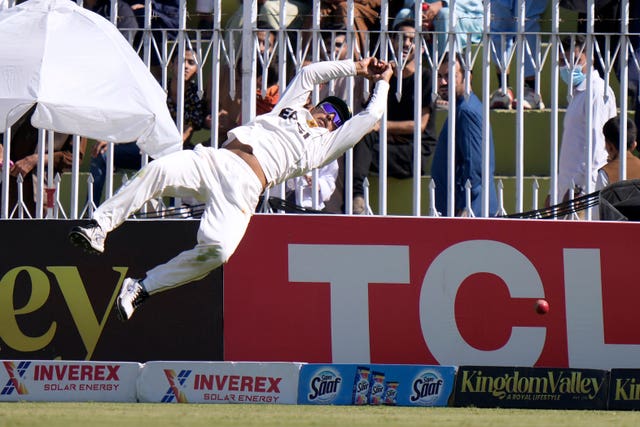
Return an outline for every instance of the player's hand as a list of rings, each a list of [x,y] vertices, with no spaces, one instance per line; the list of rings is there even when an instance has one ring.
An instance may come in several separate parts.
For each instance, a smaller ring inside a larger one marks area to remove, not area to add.
[[[373,57],[368,57],[356,62],[357,75],[365,77],[374,83],[380,80],[384,80],[389,81],[393,73],[393,69],[391,68],[390,64],[386,62]]]
[[[389,82],[394,72],[394,63],[387,63],[380,60],[376,66],[377,67],[375,71],[369,78],[370,82],[374,84],[378,81],[383,80]]]
[[[369,77],[374,77],[381,74],[387,69],[388,65],[385,61],[379,60],[376,58],[372,58],[368,65],[368,71]]]
[[[385,64],[385,67],[383,71],[380,75],[380,79],[384,80],[387,82],[389,82],[394,73],[396,65],[394,61],[393,63],[389,63]]]
[[[369,78],[376,74],[382,73],[384,66],[384,62],[379,60],[374,57],[369,57],[360,60],[355,63],[356,67],[357,75]]]

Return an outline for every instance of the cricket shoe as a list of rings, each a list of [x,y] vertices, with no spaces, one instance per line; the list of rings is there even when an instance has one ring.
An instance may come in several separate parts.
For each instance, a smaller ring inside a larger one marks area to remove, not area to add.
[[[104,252],[104,244],[107,233],[103,231],[99,224],[94,220],[93,220],[84,226],[77,226],[72,229],[68,236],[71,243],[76,246],[81,248],[89,253],[99,254]]]
[[[119,319],[124,322],[130,319],[137,308],[150,296],[141,282],[135,279],[129,278],[125,278],[121,289],[116,301],[116,312]]]

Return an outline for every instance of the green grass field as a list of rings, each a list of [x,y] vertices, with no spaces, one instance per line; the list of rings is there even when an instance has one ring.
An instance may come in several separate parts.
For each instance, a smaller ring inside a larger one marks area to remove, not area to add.
[[[134,427],[185,426],[195,427],[258,426],[264,427],[275,426],[325,427],[352,426],[534,426],[640,426],[640,412],[600,411],[522,410],[464,408],[367,407],[339,406],[252,405],[150,404],[92,403],[22,403],[0,403],[0,426],[61,427],[81,426],[98,427],[103,426]]]

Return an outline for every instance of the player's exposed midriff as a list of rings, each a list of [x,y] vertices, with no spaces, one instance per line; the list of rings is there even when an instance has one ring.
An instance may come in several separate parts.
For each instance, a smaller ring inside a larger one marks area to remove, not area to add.
[[[262,185],[263,190],[266,188],[267,182],[266,176],[258,160],[255,156],[252,151],[252,147],[248,145],[243,143],[236,139],[235,139],[225,144],[223,148],[229,150],[240,157],[248,164],[259,179]]]

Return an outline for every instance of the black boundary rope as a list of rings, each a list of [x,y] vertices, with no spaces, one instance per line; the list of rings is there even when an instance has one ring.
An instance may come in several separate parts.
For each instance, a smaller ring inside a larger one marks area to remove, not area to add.
[[[564,202],[548,207],[535,210],[519,213],[505,215],[501,217],[508,218],[551,219],[556,218],[561,218],[598,205],[599,203],[599,191],[595,191],[595,192]]]
[[[561,218],[598,205],[599,203],[599,190],[598,191],[564,202],[548,207],[530,211],[505,215],[499,217],[506,218],[539,219],[546,219]],[[135,217],[148,219],[169,218],[200,218],[204,210],[204,204],[196,205],[185,205],[178,207],[172,207],[156,211],[144,213],[138,213]],[[299,206],[280,198],[274,197],[269,197],[267,201],[272,211],[283,211],[287,213],[322,214],[327,214],[324,212]],[[258,211],[263,211],[265,200],[264,195],[260,202]]]
[[[204,210],[204,204],[198,204],[196,205],[183,205],[179,207],[173,207],[144,213],[140,212],[136,214],[137,218],[151,219],[170,218],[200,218]],[[286,213],[323,214],[327,214],[324,212],[299,206],[286,200],[275,197],[268,197],[269,208],[273,211],[283,211]],[[258,211],[263,211],[265,200],[264,195],[260,201]]]

